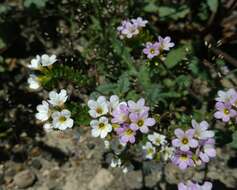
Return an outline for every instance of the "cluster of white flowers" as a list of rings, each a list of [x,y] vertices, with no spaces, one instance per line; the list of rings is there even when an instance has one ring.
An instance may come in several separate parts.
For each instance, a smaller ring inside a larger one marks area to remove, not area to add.
[[[153,134],[150,134],[147,136],[148,140],[144,146],[142,147],[144,151],[145,158],[151,160],[155,158],[155,157],[160,155],[163,160],[166,161],[172,157],[174,150],[174,148],[173,147],[169,147],[165,136],[156,132],[153,132]]]
[[[31,62],[28,66],[31,70],[38,71],[42,71],[44,67],[51,68],[52,64],[53,64],[57,61],[56,56],[57,55],[52,55],[50,56],[46,54],[44,54],[41,56],[37,55],[34,59],[31,60]],[[41,81],[43,77],[35,75],[36,74],[30,74],[30,77],[28,79],[29,88],[33,90],[38,90],[41,86]]]
[[[49,94],[49,98],[47,101],[43,100],[41,104],[37,106],[37,111],[38,111],[35,116],[37,120],[38,120],[43,123],[44,123],[43,127],[46,131],[50,131],[54,129],[64,130],[68,128],[72,128],[74,122],[71,118],[71,112],[64,107],[64,103],[67,101],[68,97],[66,90],[62,89],[58,94],[56,91],[51,91]]]

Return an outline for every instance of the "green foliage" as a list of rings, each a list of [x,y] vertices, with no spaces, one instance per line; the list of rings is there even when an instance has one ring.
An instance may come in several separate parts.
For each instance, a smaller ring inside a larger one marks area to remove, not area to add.
[[[236,131],[232,134],[232,138],[231,147],[232,147],[236,149],[237,149],[237,131]]]
[[[174,67],[178,64],[188,55],[191,50],[191,44],[187,42],[187,43],[184,44],[173,50],[169,52],[165,61],[165,63],[169,69],[173,68]]]
[[[34,6],[36,6],[34,7],[41,9],[39,8],[44,8],[45,7],[47,2],[49,1],[47,0],[24,0],[24,6],[27,8]]]
[[[207,4],[212,12],[216,12],[218,8],[219,1],[217,0],[207,0]]]
[[[161,19],[168,19],[166,18],[176,20],[181,19],[188,15],[190,12],[190,11],[189,7],[185,5],[183,5],[176,7],[172,7],[160,6],[158,9],[159,17],[160,15]]]
[[[75,68],[64,65],[56,66],[56,65],[51,69],[49,69],[44,71],[43,80],[43,84],[49,87],[61,80],[62,80],[74,83],[75,85],[82,86],[87,85],[89,86],[93,80],[92,78],[88,79],[86,75],[82,73],[82,71],[74,69]]]

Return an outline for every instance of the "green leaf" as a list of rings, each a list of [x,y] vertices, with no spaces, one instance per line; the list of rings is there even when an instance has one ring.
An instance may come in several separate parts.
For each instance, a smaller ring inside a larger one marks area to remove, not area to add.
[[[232,141],[230,145],[232,145],[230,146],[236,149],[237,149],[237,131],[235,131],[232,135]]]
[[[45,7],[47,2],[49,1],[47,0],[25,0],[24,3],[24,7],[28,8],[32,6],[35,6],[37,8],[44,8]]]
[[[118,91],[121,93],[125,93],[129,91],[130,84],[129,77],[128,73],[125,73],[121,75],[118,81]]]
[[[212,12],[216,12],[218,8],[218,4],[219,4],[218,0],[207,0],[207,3],[209,7]]]
[[[190,85],[191,81],[190,77],[187,75],[181,75],[176,78],[176,82],[179,86],[188,87]]]
[[[110,93],[114,93],[115,89],[117,88],[117,84],[109,83],[105,84],[103,84],[99,86],[95,89],[98,89],[96,90],[105,95],[109,95]]]
[[[174,67],[185,57],[186,53],[184,49],[182,48],[184,47],[180,47],[178,48],[173,50],[169,52],[165,61],[166,66],[170,69]]]
[[[6,47],[6,44],[2,38],[0,38],[0,49],[2,49]]]
[[[0,5],[0,15],[5,13],[10,10],[10,7],[6,5]]]
[[[139,71],[137,75],[139,82],[142,86],[145,91],[151,84],[149,73],[149,72],[148,68],[144,65],[142,65],[139,69]]]
[[[162,18],[160,19],[169,18],[175,20],[177,20],[183,18],[189,14],[190,12],[190,8],[188,6],[184,5],[177,7],[160,6],[158,9],[159,15]]]
[[[159,8],[156,4],[155,6],[155,3],[151,2],[153,3],[150,3],[144,7],[144,11],[150,13],[154,13],[158,12]]]

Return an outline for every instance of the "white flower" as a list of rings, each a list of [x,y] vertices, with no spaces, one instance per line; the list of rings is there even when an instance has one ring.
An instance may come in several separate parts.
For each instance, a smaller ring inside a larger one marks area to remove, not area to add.
[[[147,20],[144,20],[140,17],[136,18],[138,19],[134,19],[130,20],[134,23],[133,24],[140,28],[145,27],[148,22]]]
[[[139,30],[137,26],[136,25],[129,22],[127,22],[124,29],[120,32],[128,38],[131,38],[139,33]]]
[[[195,131],[194,136],[195,137],[199,139],[206,140],[204,139],[212,138],[214,136],[214,132],[210,130],[207,130],[209,126],[209,124],[205,121],[200,122],[202,123],[198,123],[194,120],[192,120],[192,127],[193,127]]]
[[[168,36],[164,38],[163,39],[160,35],[158,38],[158,40],[160,45],[160,49],[163,50],[169,51],[170,49],[170,48],[174,47],[175,44],[172,42],[171,43],[171,38]]]
[[[162,147],[161,152],[162,154],[161,155],[164,161],[166,161],[172,157],[174,152],[174,148],[172,147],[164,146],[166,147]]]
[[[69,118],[71,117],[71,112],[68,110],[65,109],[60,112],[59,111],[55,111],[52,115],[53,123],[53,127],[57,129],[64,130],[68,128],[72,128],[74,122],[73,119]]]
[[[53,130],[53,125],[52,124],[47,122],[47,123],[44,124],[43,127],[46,132],[49,132]]]
[[[41,60],[39,55],[37,55],[36,58],[35,58],[31,60],[31,64],[28,65],[28,68],[35,70],[39,70],[41,66],[40,61]]]
[[[120,161],[122,160],[116,157],[111,153],[109,153],[106,157],[106,161],[109,165],[110,164],[111,167],[115,168],[116,167],[120,167],[122,162]]]
[[[118,155],[125,149],[126,145],[127,144],[119,143],[121,142],[117,139],[113,139],[111,142],[111,148],[114,152],[114,153]]]
[[[27,81],[29,85],[29,88],[35,90],[39,89],[41,86],[39,79],[39,77],[35,76],[37,75],[31,74]]]
[[[51,114],[51,110],[50,110],[48,102],[44,101],[42,101],[42,104],[38,105],[36,109],[37,109],[38,113],[35,114],[35,116],[38,120],[43,121],[47,121],[49,118]]]
[[[89,112],[90,116],[94,118],[95,118],[99,117],[108,113],[108,107],[107,102],[104,96],[99,96],[101,97],[98,97],[97,101],[91,100],[88,101],[88,105],[90,109]]]
[[[233,89],[228,89],[230,90],[226,91],[219,90],[217,94],[218,94],[218,97],[214,99],[217,101],[226,103],[230,101],[236,94],[237,92]]]
[[[149,142],[147,142],[143,147],[142,145],[142,149],[145,150],[145,158],[148,159],[153,159],[153,157],[155,153],[156,150],[154,146],[153,148],[153,145]]]
[[[148,135],[148,138],[153,144],[158,146],[163,145],[166,143],[166,137],[165,136],[155,132],[151,135]]]
[[[49,103],[50,103],[54,106],[59,106],[59,107],[63,106],[63,105],[66,101],[68,97],[67,94],[66,90],[63,89],[59,92],[61,93],[57,93],[56,91],[51,91],[49,94],[49,101],[48,99]]]
[[[106,137],[108,133],[112,131],[112,125],[108,123],[108,119],[106,117],[102,117],[98,120],[92,120],[90,123],[90,124],[92,128],[92,135],[93,137],[97,137],[101,136],[99,137],[104,138]]]
[[[117,95],[113,95],[110,97],[110,101],[108,102],[109,108],[109,112],[112,113],[112,111],[118,107],[119,103],[119,97]]]
[[[134,170],[134,166],[129,162],[125,162],[127,163],[123,164],[122,169],[123,173],[127,173]]]
[[[106,140],[104,140],[104,143],[105,149],[109,149],[110,147],[110,141]]]
[[[131,100],[128,101],[129,111],[132,112],[139,113],[149,111],[149,109],[146,105],[145,107],[145,100],[142,98],[141,98],[136,102],[135,102]]]
[[[52,55],[50,56],[46,54],[45,54],[41,56],[41,62],[42,66],[49,66],[53,64],[57,61],[56,56],[57,55]]]

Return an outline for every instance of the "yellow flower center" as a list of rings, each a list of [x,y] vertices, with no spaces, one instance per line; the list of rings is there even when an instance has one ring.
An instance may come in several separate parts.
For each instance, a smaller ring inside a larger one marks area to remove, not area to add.
[[[137,123],[138,126],[141,127],[143,126],[144,122],[144,120],[139,120]]]
[[[65,122],[67,118],[64,116],[60,116],[59,121],[61,123]]]
[[[159,138],[158,138],[154,141],[158,144],[160,144],[160,142],[161,142]]]
[[[188,144],[188,142],[189,142],[187,138],[183,138],[182,141],[183,144]]]
[[[147,150],[147,154],[153,154],[153,149],[152,148],[148,148]]]
[[[229,110],[225,108],[224,110],[224,114],[227,115],[231,112]]]
[[[133,133],[134,132],[130,129],[127,129],[125,133],[127,136],[131,136]]]
[[[105,124],[103,123],[99,123],[99,129],[104,129],[105,128]]]
[[[150,53],[153,54],[155,53],[155,51],[152,47],[152,49],[150,49]]]
[[[188,160],[188,156],[186,155],[182,155],[181,154],[180,159],[184,161],[187,160]]]

